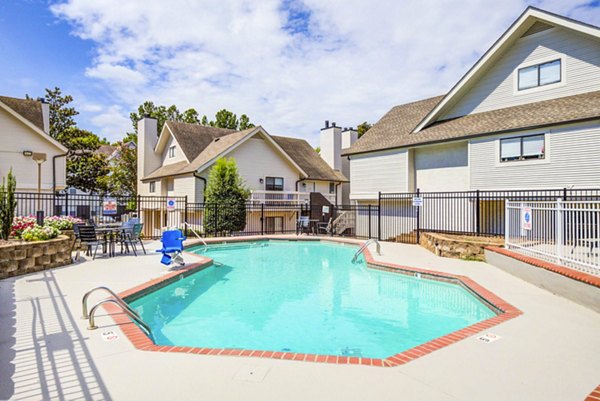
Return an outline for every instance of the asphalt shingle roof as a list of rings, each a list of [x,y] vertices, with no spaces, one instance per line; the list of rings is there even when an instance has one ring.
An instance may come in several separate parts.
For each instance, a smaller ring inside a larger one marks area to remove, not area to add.
[[[586,93],[489,111],[467,115],[452,119],[437,122],[418,132],[412,132],[420,122],[441,100],[443,96],[436,97],[394,107],[385,115],[364,135],[350,148],[345,151],[345,155],[438,142],[447,141],[473,136],[488,135],[514,130],[533,128],[600,117],[600,91]]]
[[[42,109],[41,102],[36,100],[27,99],[11,98],[13,97],[0,96],[0,101],[29,121],[39,129],[44,130]]]
[[[295,138],[276,136],[271,136],[275,141],[307,174],[309,179],[331,181],[348,182],[348,179],[340,172],[331,168],[319,155],[306,140]]]
[[[143,178],[142,180],[146,181],[165,177],[192,173],[211,161],[248,136],[256,132],[256,127],[241,131],[237,131],[211,127],[196,124],[178,123],[170,121],[166,123],[186,156],[191,162],[184,161],[162,166]],[[311,146],[305,140],[293,138],[270,136],[296,164],[309,175],[310,179],[347,182],[347,180],[341,173],[332,169],[325,163]]]

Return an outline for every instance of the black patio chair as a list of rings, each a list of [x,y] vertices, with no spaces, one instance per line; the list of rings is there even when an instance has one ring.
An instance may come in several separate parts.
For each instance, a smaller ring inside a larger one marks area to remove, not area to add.
[[[98,247],[103,244],[102,243],[97,236],[95,227],[90,225],[80,225],[79,228],[79,238],[81,243],[87,245],[87,254],[90,255],[92,254],[91,251],[92,246],[96,246],[93,253],[92,258],[95,259]]]

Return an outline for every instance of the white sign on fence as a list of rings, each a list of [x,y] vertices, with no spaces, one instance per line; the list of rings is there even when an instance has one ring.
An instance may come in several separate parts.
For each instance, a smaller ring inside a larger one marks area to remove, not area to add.
[[[167,210],[170,211],[174,211],[176,207],[176,199],[174,198],[167,198]]]
[[[412,200],[412,205],[416,207],[422,207],[423,205],[423,198],[421,197],[413,197]]]
[[[523,207],[521,211],[521,228],[524,230],[531,230],[532,228],[532,209],[529,207]]]
[[[322,213],[324,214],[328,214],[330,210],[329,206],[322,206]]]

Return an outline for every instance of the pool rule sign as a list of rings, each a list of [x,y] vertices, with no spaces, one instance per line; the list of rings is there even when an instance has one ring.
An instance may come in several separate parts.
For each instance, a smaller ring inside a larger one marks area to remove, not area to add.
[[[532,228],[532,211],[530,207],[522,207],[521,212],[521,229],[524,230],[531,230]]]

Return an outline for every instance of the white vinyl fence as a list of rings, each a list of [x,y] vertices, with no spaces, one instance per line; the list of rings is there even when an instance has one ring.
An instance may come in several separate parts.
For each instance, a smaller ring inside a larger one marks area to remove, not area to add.
[[[600,201],[566,201],[558,200],[556,201],[536,201],[526,202],[512,201],[506,202],[505,240],[507,249],[511,249],[522,254],[565,266],[600,277]]]

